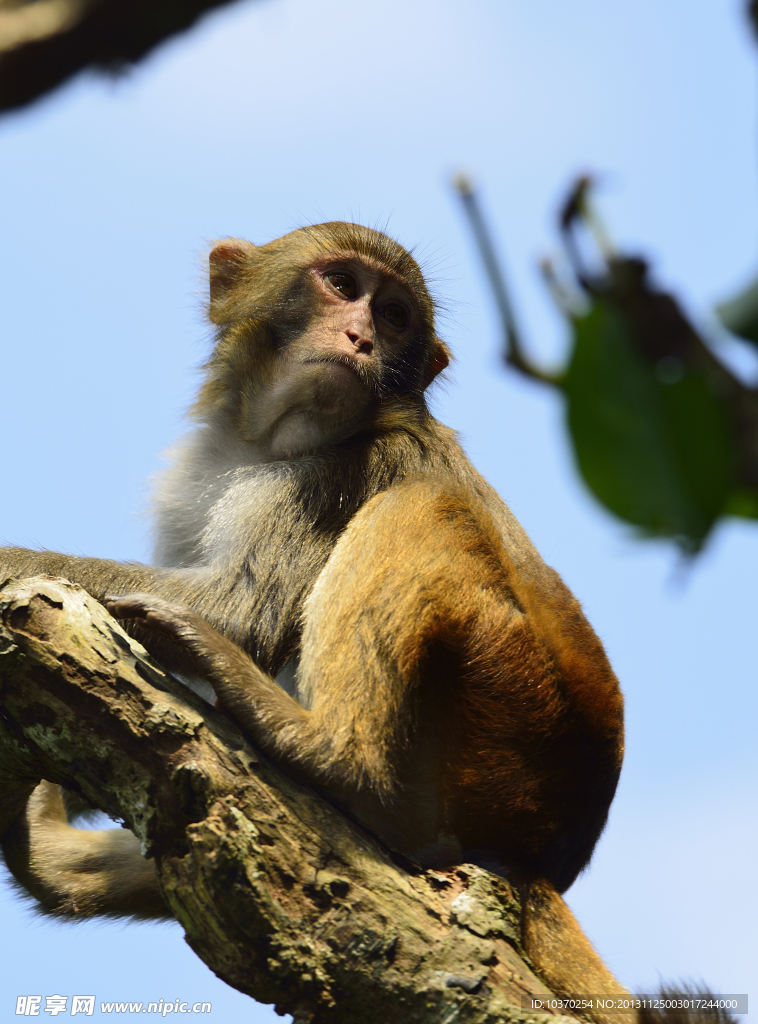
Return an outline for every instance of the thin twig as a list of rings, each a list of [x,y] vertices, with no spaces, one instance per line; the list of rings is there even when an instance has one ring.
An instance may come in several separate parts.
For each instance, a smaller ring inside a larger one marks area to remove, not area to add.
[[[458,174],[454,180],[454,185],[460,197],[467,216],[488,278],[492,289],[503,327],[504,341],[504,358],[507,363],[530,378],[553,385],[558,384],[558,377],[537,367],[526,355],[523,349],[515,316],[502,269],[498,260],[492,240],[471,181],[463,174]]]

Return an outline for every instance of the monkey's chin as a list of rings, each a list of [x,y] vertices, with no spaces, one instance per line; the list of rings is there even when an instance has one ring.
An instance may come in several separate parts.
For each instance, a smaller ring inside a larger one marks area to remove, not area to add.
[[[372,417],[376,404],[371,387],[361,379],[355,369],[339,362],[313,360],[262,393],[251,406],[248,421],[248,435],[258,448],[263,458],[271,460],[287,459],[310,453],[344,439],[359,431]]]
[[[368,418],[363,410],[348,416],[307,409],[293,411],[281,419],[275,426],[269,439],[269,458],[278,461],[313,453],[346,439],[365,427]]]

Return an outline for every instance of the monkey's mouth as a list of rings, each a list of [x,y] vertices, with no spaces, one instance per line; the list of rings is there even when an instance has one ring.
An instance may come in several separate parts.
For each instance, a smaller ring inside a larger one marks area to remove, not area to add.
[[[369,383],[369,374],[366,367],[359,361],[349,356],[341,355],[328,356],[313,357],[304,361],[304,365],[335,366],[340,366],[345,368],[355,374],[362,383]]]
[[[305,371],[302,382],[308,405],[314,411],[340,419],[349,419],[361,412],[376,394],[371,366],[349,356],[335,353],[311,356],[302,363]]]

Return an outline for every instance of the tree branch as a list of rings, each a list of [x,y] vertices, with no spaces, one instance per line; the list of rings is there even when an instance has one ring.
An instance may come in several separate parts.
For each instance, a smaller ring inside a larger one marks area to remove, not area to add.
[[[118,71],[140,60],[156,46],[171,36],[190,27],[209,10],[227,4],[232,0],[0,0],[0,111],[21,107],[50,91],[78,72],[91,66],[108,71]]]
[[[133,830],[156,862],[163,893],[194,951],[227,983],[305,1024],[473,1022],[493,1024],[523,1017],[523,998],[550,994],[520,955],[519,901],[506,881],[474,866],[425,872],[382,846],[315,793],[286,778],[253,749],[234,723],[167,675],[98,603],[69,582],[42,577],[6,583],[0,593],[0,835],[41,777],[68,786]],[[549,1015],[529,1013],[530,1020],[548,1022]]]
[[[525,376],[537,381],[555,386],[561,382],[559,376],[539,367],[527,354],[523,346],[504,273],[496,254],[494,244],[472,183],[465,174],[457,174],[453,183],[460,198],[474,237],[484,269],[491,287],[502,326],[503,336],[502,356],[505,362]]]

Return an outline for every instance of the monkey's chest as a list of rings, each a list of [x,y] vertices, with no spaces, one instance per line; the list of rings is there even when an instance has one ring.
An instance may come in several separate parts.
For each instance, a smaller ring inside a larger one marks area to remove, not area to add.
[[[261,545],[251,551],[240,580],[248,599],[248,634],[243,645],[263,670],[275,676],[298,654],[303,626],[303,614],[305,603],[335,544],[337,538],[311,530],[294,532],[274,546]]]

